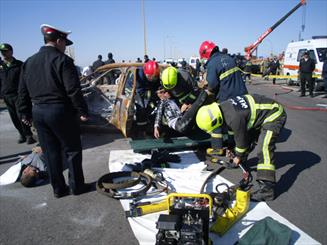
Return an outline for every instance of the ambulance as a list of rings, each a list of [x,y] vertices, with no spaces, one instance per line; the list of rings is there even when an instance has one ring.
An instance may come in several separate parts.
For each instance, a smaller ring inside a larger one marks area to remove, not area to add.
[[[311,58],[315,61],[316,65],[315,67],[314,74],[318,76],[316,79],[316,91],[322,90],[324,85],[321,77],[323,64],[324,61],[327,57],[327,36],[315,36],[311,39],[302,41],[293,42],[289,43],[286,49],[285,54],[283,69],[284,76],[285,75],[297,76],[289,79],[289,84],[292,85],[299,82],[297,77],[299,69],[299,62],[305,51],[308,51]]]

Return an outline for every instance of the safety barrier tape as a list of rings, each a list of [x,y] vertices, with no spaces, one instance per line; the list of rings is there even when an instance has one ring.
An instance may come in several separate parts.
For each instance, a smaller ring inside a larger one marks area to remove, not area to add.
[[[285,79],[298,78],[298,75],[267,75],[263,77],[262,74],[256,74],[250,73],[251,76],[255,77],[266,78],[270,78]],[[321,75],[315,74],[313,74],[312,78],[317,78],[321,79],[322,78]],[[249,73],[244,71],[240,69],[241,72],[245,74],[249,74]]]

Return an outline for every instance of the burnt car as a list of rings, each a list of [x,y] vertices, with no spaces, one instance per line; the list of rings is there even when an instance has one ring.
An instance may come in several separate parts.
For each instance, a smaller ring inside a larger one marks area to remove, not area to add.
[[[107,123],[114,125],[126,137],[133,137],[137,131],[135,120],[136,120],[135,96],[136,92],[136,82],[138,69],[142,68],[144,64],[142,63],[115,63],[113,64],[108,64],[98,68],[94,73],[82,80],[82,90],[86,101],[89,107],[90,115],[91,120],[87,124],[95,126],[105,125]],[[118,75],[116,77],[115,85],[111,85],[103,84],[108,76],[113,73]],[[160,70],[164,69],[168,65],[160,65]]]

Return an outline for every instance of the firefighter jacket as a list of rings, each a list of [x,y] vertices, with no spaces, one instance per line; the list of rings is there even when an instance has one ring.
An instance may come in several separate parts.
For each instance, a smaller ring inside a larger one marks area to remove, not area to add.
[[[33,104],[64,104],[70,106],[76,110],[79,115],[88,116],[88,108],[81,91],[77,70],[72,59],[52,46],[42,46],[40,51],[32,56],[23,64],[21,78],[19,86],[19,111],[22,115],[31,116],[31,110],[28,106],[30,99]]]
[[[9,63],[2,62],[0,66],[0,79],[1,95],[6,96],[17,96],[18,92],[18,88],[20,77],[21,65],[22,67],[23,62],[14,58],[12,62],[8,64]]]
[[[243,79],[239,67],[237,67],[234,59],[228,55],[220,53],[221,52],[216,52],[211,56],[206,65],[207,69],[207,75],[206,79],[208,83],[208,90],[213,93],[214,93],[218,101],[222,102],[232,97],[239,95],[243,95],[248,93]]]
[[[246,95],[233,97],[219,105],[223,116],[224,122],[223,126],[227,127],[229,132],[232,132],[234,136],[235,146],[235,151],[236,155],[242,157],[248,154],[248,151],[254,137],[254,135],[258,135],[258,131],[266,124],[274,122],[278,117],[282,115],[284,110],[282,106],[273,100],[264,96],[255,94],[253,95]],[[218,131],[213,132],[217,134]]]
[[[193,81],[191,79],[185,80],[179,70],[177,74],[177,83],[175,87],[169,90],[170,94],[177,100],[180,105],[184,104],[193,104],[199,94],[198,88],[194,87]]]

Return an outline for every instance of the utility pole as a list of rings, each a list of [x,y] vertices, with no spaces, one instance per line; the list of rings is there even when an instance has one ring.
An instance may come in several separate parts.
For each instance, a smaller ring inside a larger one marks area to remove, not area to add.
[[[145,15],[144,4],[144,0],[141,0],[142,4],[142,14],[143,18],[144,34],[144,55],[148,54],[147,53],[147,49],[146,38],[146,26]]]

